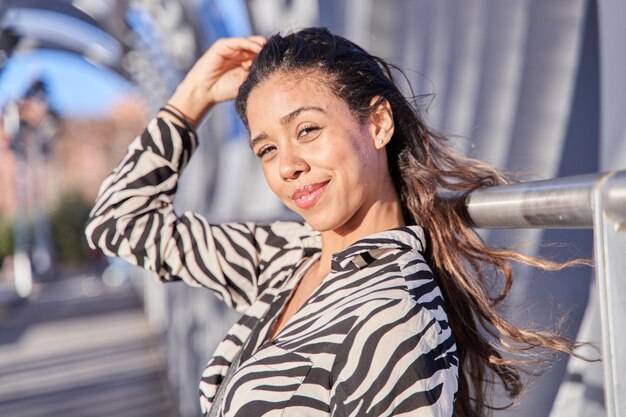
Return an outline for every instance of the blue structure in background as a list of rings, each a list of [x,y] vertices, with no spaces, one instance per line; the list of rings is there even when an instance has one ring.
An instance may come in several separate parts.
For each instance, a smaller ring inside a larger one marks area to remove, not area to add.
[[[104,116],[114,103],[125,95],[134,90],[130,82],[109,69],[100,67],[88,61],[84,57],[66,51],[52,50],[35,50],[15,54],[8,62],[0,77],[0,109],[10,100],[22,97],[29,87],[32,79],[39,77],[45,79],[50,91],[48,99],[51,106],[61,114],[72,117],[97,117]]]
[[[208,48],[215,40],[223,37],[244,36],[248,36],[252,34],[248,13],[245,1],[241,0],[209,0],[200,3],[198,6],[199,26],[199,31],[202,35],[201,43],[203,46],[203,50]],[[226,133],[223,138],[227,141],[240,140],[246,135],[245,129],[236,114],[233,102],[223,105],[228,108],[225,112],[227,123]]]

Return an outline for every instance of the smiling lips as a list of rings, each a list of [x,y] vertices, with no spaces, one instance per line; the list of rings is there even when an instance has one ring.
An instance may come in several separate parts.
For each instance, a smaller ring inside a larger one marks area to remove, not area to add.
[[[316,204],[323,194],[330,180],[324,182],[306,185],[298,189],[292,194],[292,198],[297,206],[302,209],[306,209],[310,208]]]

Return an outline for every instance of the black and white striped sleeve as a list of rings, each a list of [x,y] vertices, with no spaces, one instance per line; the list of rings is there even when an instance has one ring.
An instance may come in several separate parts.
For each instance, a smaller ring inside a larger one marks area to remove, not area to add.
[[[182,280],[193,286],[204,286],[214,291],[228,305],[242,311],[250,305],[258,295],[259,287],[257,280],[260,264],[259,245],[258,238],[267,235],[267,230],[262,230],[252,223],[211,225],[203,217],[193,213],[185,213],[179,217],[173,210],[173,203],[180,174],[188,162],[197,145],[196,134],[161,118],[155,118],[150,121],[145,131],[132,142],[125,157],[115,169],[103,182],[86,227],[86,236],[90,247],[99,249],[108,256],[117,256],[156,273],[159,279],[165,281]]]
[[[367,317],[362,317],[350,332],[344,343],[345,349],[337,356],[333,371],[334,378],[330,402],[331,416],[336,417],[359,416],[373,417],[394,416],[448,417],[453,415],[453,406],[457,385],[457,363],[454,353],[456,349],[449,327],[441,328],[446,322],[435,317],[430,310],[416,306],[408,308],[408,302],[398,299],[381,299],[370,303]]]

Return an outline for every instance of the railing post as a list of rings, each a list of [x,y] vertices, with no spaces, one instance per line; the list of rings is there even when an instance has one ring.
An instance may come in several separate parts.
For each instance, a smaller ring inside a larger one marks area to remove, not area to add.
[[[605,405],[608,417],[626,417],[626,384],[624,380],[626,369],[626,218],[623,211],[626,206],[626,172],[622,171],[600,181],[595,185],[593,194],[595,255],[596,265],[596,277],[600,302],[605,400]]]

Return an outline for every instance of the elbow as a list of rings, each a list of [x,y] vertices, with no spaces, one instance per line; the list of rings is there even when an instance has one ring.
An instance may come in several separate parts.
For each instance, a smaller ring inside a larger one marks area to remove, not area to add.
[[[116,228],[115,221],[113,218],[105,218],[96,215],[92,212],[89,216],[85,225],[84,232],[87,244],[91,249],[100,251],[106,254],[111,251],[109,247],[112,242],[108,242],[107,237],[112,235]]]

